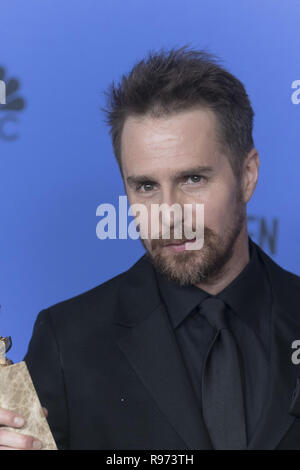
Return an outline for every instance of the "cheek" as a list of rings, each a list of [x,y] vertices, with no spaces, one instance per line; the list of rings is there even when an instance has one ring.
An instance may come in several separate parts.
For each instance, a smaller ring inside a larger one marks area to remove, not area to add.
[[[151,233],[159,233],[159,228],[155,220],[151,226],[151,204],[144,200],[142,201],[138,198],[132,197],[128,198],[131,208],[131,212],[135,217],[136,224],[139,224],[139,229],[140,235],[143,239],[147,245],[147,240],[151,240]]]
[[[214,192],[214,194],[207,198],[204,202],[204,221],[205,225],[218,233],[222,233],[222,229],[229,224],[233,219],[236,208],[236,195],[232,192],[224,191],[219,190]]]

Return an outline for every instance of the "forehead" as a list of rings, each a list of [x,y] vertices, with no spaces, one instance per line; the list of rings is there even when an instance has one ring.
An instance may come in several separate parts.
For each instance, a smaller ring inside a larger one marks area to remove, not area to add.
[[[187,164],[212,164],[216,156],[217,145],[216,140],[216,119],[214,113],[210,110],[206,108],[197,108],[158,118],[148,115],[141,117],[128,116],[124,124],[121,141],[121,158],[124,171],[139,170],[159,168],[168,167],[181,167]]]

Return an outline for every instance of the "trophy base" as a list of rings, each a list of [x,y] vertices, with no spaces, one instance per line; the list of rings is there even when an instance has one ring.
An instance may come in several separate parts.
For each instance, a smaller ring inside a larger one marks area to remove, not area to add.
[[[27,367],[25,361],[10,365],[0,366],[0,407],[15,412],[24,418],[26,424],[21,428],[17,428],[5,427],[6,429],[33,436],[42,442],[42,446],[41,450],[57,450],[57,447],[33,384]]]

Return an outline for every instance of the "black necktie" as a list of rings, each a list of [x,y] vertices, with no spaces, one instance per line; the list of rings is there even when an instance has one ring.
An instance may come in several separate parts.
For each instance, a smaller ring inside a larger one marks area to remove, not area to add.
[[[245,423],[245,417],[241,370],[241,356],[234,338],[228,327],[228,322],[226,316],[226,305],[221,299],[212,297],[204,300],[200,305],[200,314],[205,316],[207,320],[216,331],[213,341],[207,352],[204,363],[202,377],[202,395],[203,417],[215,449],[233,449],[237,450],[242,449],[246,449],[247,443]]]

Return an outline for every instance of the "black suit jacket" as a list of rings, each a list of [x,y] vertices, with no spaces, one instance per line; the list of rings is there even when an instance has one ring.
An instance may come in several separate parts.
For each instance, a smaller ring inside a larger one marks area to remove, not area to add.
[[[144,255],[131,268],[87,292],[39,312],[25,359],[41,402],[49,411],[48,421],[59,449],[160,449],[179,450],[211,449],[211,443],[206,431],[199,406],[190,381],[166,311],[160,298],[152,266]],[[280,267],[256,245],[260,256],[266,266],[273,292],[270,386],[269,396],[264,409],[264,414],[249,445],[249,449],[300,449],[300,395],[296,386],[300,368],[292,362],[292,342],[300,338],[300,278]]]

